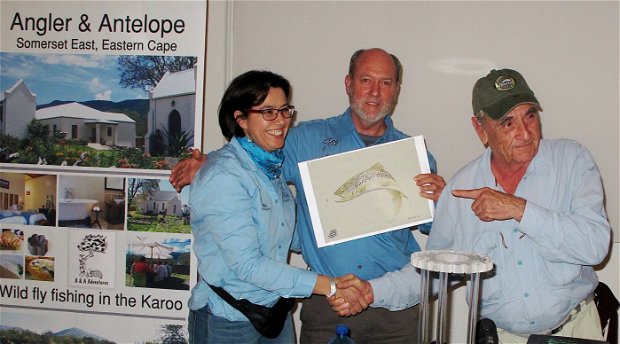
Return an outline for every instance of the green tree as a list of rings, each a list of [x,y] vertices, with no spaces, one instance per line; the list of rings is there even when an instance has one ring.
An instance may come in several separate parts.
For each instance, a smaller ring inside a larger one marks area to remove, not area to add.
[[[156,129],[155,132],[150,135],[149,150],[150,154],[154,156],[164,156],[166,147],[165,146],[164,137],[160,129]]]
[[[52,138],[49,136],[51,131],[49,125],[45,124],[38,120],[34,119],[28,124],[27,129],[28,136],[24,141],[24,151],[22,152],[16,162],[23,163],[27,163],[31,164],[41,162],[49,164],[55,164],[57,159],[54,153],[54,146],[52,142]]]
[[[49,125],[45,124],[39,120],[33,119],[27,127],[27,130],[28,136],[31,140],[37,138],[42,139],[46,139],[50,134],[51,133]]]
[[[184,326],[180,325],[167,324],[162,326],[161,333],[162,344],[187,344],[188,342],[183,334],[183,327]]]
[[[20,147],[20,139],[16,137],[12,136],[8,134],[0,134],[0,162],[6,162],[10,160],[9,156],[13,153],[19,152]],[[12,159],[15,157],[11,158]]]
[[[182,253],[178,256],[177,263],[177,264],[182,265],[189,265],[190,263],[191,256],[190,253]]]
[[[154,191],[160,190],[159,181],[155,179],[150,179],[130,178],[128,184],[128,198],[129,204],[133,204],[133,200],[138,193],[144,193],[150,195]]]
[[[134,88],[141,89],[147,92],[154,88],[166,72],[177,72],[189,69],[192,69],[197,60],[196,57],[170,56],[132,56],[127,55],[118,57],[117,64],[117,69],[120,73],[120,86],[126,88]]]

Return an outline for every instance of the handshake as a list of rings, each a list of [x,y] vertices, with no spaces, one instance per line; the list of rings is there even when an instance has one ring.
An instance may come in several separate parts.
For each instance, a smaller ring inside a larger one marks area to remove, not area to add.
[[[351,273],[350,274],[335,278],[337,290],[334,296],[327,298],[328,302],[334,311],[340,316],[349,316],[358,314],[367,308],[374,301],[374,297],[372,287],[370,283],[359,278]]]

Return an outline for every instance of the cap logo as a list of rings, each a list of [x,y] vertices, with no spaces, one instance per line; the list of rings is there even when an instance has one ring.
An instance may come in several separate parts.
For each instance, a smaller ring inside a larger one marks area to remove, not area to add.
[[[501,76],[496,79],[495,84],[495,88],[499,91],[507,91],[513,89],[515,86],[515,81],[512,77],[508,76]]]

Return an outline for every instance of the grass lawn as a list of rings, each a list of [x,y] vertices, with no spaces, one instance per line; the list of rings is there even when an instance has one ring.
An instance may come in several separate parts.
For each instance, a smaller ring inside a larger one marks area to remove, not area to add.
[[[127,218],[127,230],[132,231],[159,232],[174,233],[180,233],[191,234],[191,227],[189,223],[187,223],[180,217],[168,215],[164,217],[160,215],[147,215],[141,214],[135,211],[130,211]]]

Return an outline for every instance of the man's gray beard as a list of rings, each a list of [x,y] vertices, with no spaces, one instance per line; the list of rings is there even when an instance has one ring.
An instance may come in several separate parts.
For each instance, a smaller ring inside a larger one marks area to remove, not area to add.
[[[385,111],[380,111],[375,117],[371,118],[367,115],[362,106],[360,106],[358,102],[355,102],[354,96],[355,96],[353,88],[349,86],[348,91],[349,104],[354,116],[357,116],[366,126],[371,126],[383,121],[385,117],[393,113],[397,104],[398,96],[393,97],[392,101],[392,105],[388,107]]]
[[[365,125],[371,126],[380,122],[384,121],[385,117],[389,115],[394,108],[392,107],[386,111],[382,111],[372,118],[368,116],[364,110],[360,108],[355,104],[351,102],[351,108],[354,116],[357,116]]]

